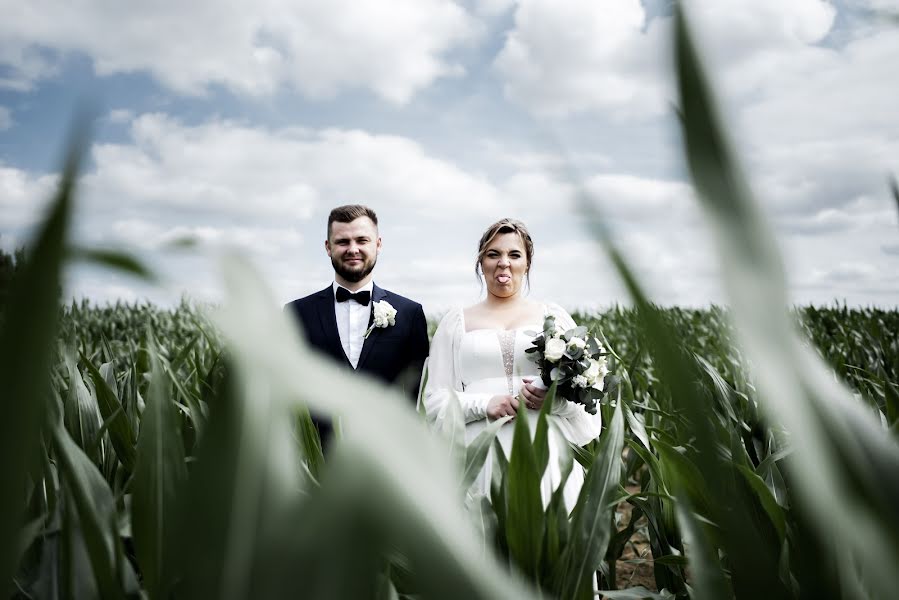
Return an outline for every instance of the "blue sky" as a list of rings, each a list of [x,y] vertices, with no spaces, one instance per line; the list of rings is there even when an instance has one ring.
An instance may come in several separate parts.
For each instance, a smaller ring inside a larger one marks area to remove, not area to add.
[[[119,299],[172,303],[182,295],[214,300],[221,289],[215,256],[231,246],[249,254],[283,302],[322,288],[331,280],[323,243],[326,213],[338,203],[365,202],[379,212],[384,247],[376,272],[377,283],[422,302],[431,313],[479,299],[473,268],[477,240],[487,224],[508,215],[528,223],[537,246],[530,295],[578,309],[627,301],[613,272],[575,213],[572,196],[579,184],[588,189],[658,303],[696,306],[722,301],[714,249],[686,179],[672,107],[669,1],[663,0],[429,0],[235,3],[226,7],[217,2],[123,5],[36,0],[26,3],[0,0],[5,18],[0,29],[0,245],[7,249],[25,242],[53,187],[61,146],[78,103],[93,103],[99,115],[81,185],[75,235],[86,245],[127,248],[157,268],[165,280],[155,287],[92,266],[72,269],[66,291],[101,302]],[[693,20],[742,158],[784,254],[794,302],[895,305],[899,299],[899,232],[886,174],[899,172],[899,83],[893,72],[899,59],[899,26],[877,15],[899,10],[897,0],[779,0],[689,2]],[[171,241],[187,236],[200,240],[199,250],[172,252]]]

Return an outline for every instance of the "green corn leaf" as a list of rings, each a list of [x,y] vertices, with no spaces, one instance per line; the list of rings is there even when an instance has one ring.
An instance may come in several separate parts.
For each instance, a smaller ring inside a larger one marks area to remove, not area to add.
[[[466,459],[461,484],[461,489],[466,490],[470,487],[484,466],[491,446],[500,428],[510,421],[513,417],[505,416],[490,423],[484,428],[466,448]]]
[[[724,578],[723,571],[719,562],[715,546],[709,543],[709,537],[702,529],[702,525],[693,513],[688,508],[689,502],[682,502],[677,505],[677,516],[684,538],[690,549],[689,563],[693,577],[692,597],[698,600],[717,600],[724,598],[732,597],[730,586]]]
[[[101,421],[97,402],[86,386],[74,359],[70,354],[66,353],[65,359],[68,375],[68,383],[69,387],[64,404],[64,421],[67,429],[74,440],[88,455],[96,464],[100,464],[100,456],[98,440],[100,433]]]
[[[27,473],[38,460],[41,424],[47,410],[53,344],[57,336],[58,296],[61,284],[61,271],[75,183],[83,146],[84,132],[77,132],[70,144],[58,190],[45,219],[38,228],[23,266],[16,278],[7,298],[0,330],[0,376],[4,389],[0,402],[4,415],[0,422],[0,470],[4,483],[4,493],[0,495],[0,578],[5,582],[10,581],[19,559],[16,544],[24,519]]]
[[[899,444],[836,382],[819,358],[804,346],[797,333],[795,323],[787,310],[787,293],[783,267],[772,232],[762,216],[724,132],[714,98],[681,7],[676,11],[675,48],[686,155],[691,174],[700,200],[714,227],[725,284],[740,345],[755,367],[760,399],[769,415],[793,434],[794,452],[791,456],[797,498],[825,539],[833,540],[831,550],[835,558],[848,552],[854,558],[835,562],[847,581],[857,576],[855,564],[863,565],[862,578],[873,596],[889,597],[899,585],[899,574],[894,567],[899,561],[899,540],[893,533],[899,525],[894,507],[899,505],[899,493],[891,475],[899,468]],[[750,569],[738,584],[752,586],[759,578],[775,571],[771,568]],[[756,556],[765,557],[775,553],[753,542]],[[734,558],[735,569],[745,562]],[[784,584],[769,580],[770,587]]]
[[[771,492],[768,488],[765,483],[756,473],[746,466],[739,464],[738,469],[754,492],[757,494],[759,502],[764,509],[777,531],[778,537],[782,543],[786,533],[786,520],[783,507],[779,506]]]
[[[96,393],[97,403],[110,437],[111,442],[116,454],[128,473],[132,472],[134,467],[136,438],[122,406],[114,390],[92,362],[82,355],[82,362],[86,365]],[[111,373],[111,364],[107,371]]]
[[[88,556],[99,594],[105,598],[124,598],[126,589],[136,588],[136,579],[129,569],[127,579],[123,581],[117,575],[114,537],[117,533],[114,527],[116,512],[112,493],[102,476],[88,457],[74,442],[66,430],[60,424],[54,431],[54,443],[60,471],[78,518]]]
[[[316,480],[320,479],[322,469],[324,465],[324,459],[320,436],[307,407],[304,405],[297,408],[297,423],[296,428],[302,457],[303,457],[311,475]]]
[[[606,563],[616,561],[621,557],[627,543],[631,538],[636,530],[637,522],[643,517],[643,511],[634,504],[629,520],[626,526],[615,533],[609,543],[605,557]],[[659,562],[659,558],[654,558],[654,562]]]
[[[568,508],[565,503],[564,492],[568,480],[574,468],[574,460],[572,455],[569,453],[564,456],[559,484],[553,492],[545,511],[546,533],[544,539],[542,574],[542,581],[550,581],[553,574],[553,570],[562,558],[563,549],[568,545],[570,538],[570,522]]]
[[[682,450],[671,446],[662,440],[656,440],[654,446],[659,453],[659,463],[664,471],[664,480],[677,482],[678,489],[689,495],[691,501],[700,513],[707,516],[711,514],[716,501],[710,497],[704,474],[697,465],[688,458]]]
[[[493,466],[491,474],[490,491],[491,504],[496,515],[498,531],[503,533],[497,536],[497,544],[502,554],[507,556],[508,550],[505,536],[507,511],[506,482],[508,471],[508,463],[502,445],[498,439],[494,438],[493,445]]]
[[[588,471],[572,516],[571,541],[566,549],[558,571],[557,580],[562,582],[560,597],[567,598],[581,597],[586,591],[592,593],[593,574],[600,566],[612,535],[612,514],[615,508],[614,502],[620,482],[623,465],[621,457],[624,443],[624,435],[622,403],[619,402],[607,429],[600,438],[599,446],[592,466]]]
[[[522,404],[519,408],[514,424],[513,442],[509,460],[506,488],[507,510],[505,528],[506,540],[511,558],[525,573],[532,577],[536,576],[540,562],[544,530],[541,491],[541,474],[538,469],[534,445],[531,437],[527,419],[527,411]]]
[[[345,435],[335,443],[334,459],[329,465],[321,487],[326,506],[310,522],[337,522],[328,540],[356,540],[329,568],[343,578],[357,567],[366,573],[372,557],[367,551],[387,542],[407,556],[423,595],[434,598],[533,598],[533,594],[514,576],[495,577],[503,569],[493,554],[484,554],[483,542],[477,540],[458,500],[458,474],[447,456],[445,443],[428,430],[408,404],[408,400],[366,378],[356,377],[307,349],[263,282],[244,262],[232,257],[226,264],[227,300],[217,318],[248,395],[254,389],[254,404],[259,404],[259,387],[272,392],[272,406],[305,402],[313,411],[340,417]],[[229,576],[228,594],[242,594],[251,571],[247,571],[249,546],[242,536],[231,534],[229,539],[239,542],[240,553],[227,563],[240,570]],[[242,481],[243,494],[257,495],[260,486],[250,474]],[[260,419],[270,427],[279,420],[278,411],[271,411],[270,418]],[[278,464],[286,462],[279,449],[267,456]],[[244,464],[250,460],[223,460],[216,454],[216,464]],[[202,442],[214,438],[212,420]],[[204,459],[200,455],[193,470],[192,480]],[[256,437],[244,434],[241,448]],[[296,562],[284,577],[295,578]],[[303,556],[316,553],[305,548],[296,551]],[[240,523],[246,519],[234,517],[225,522]],[[237,422],[247,425],[246,411]],[[353,495],[336,493],[349,488]],[[353,565],[351,553],[360,560]]]
[[[196,597],[240,598],[266,594],[257,587],[285,581],[285,572],[275,573],[270,578],[259,575],[259,568],[275,568],[280,562],[266,566],[266,562],[292,524],[302,522],[301,515],[292,514],[301,496],[300,458],[294,436],[293,413],[288,405],[278,401],[269,382],[251,374],[238,374],[232,366],[220,382],[215,405],[210,407],[210,415],[191,470],[189,484],[185,490],[183,519],[178,527],[178,545],[186,553],[181,565],[185,587],[176,593]]]
[[[151,269],[136,257],[126,252],[117,250],[77,247],[68,248],[68,254],[70,258],[81,261],[94,264],[126,273],[148,282],[156,282],[158,279]]]
[[[466,453],[466,426],[460,402],[458,396],[454,390],[450,390],[446,403],[446,416],[443,420],[439,431],[447,441],[453,461],[457,464],[460,471],[465,469]]]
[[[548,390],[545,398],[538,415],[533,444],[534,445],[537,468],[537,472],[542,476],[546,469],[550,455],[548,439],[548,430],[549,426],[548,419],[552,405],[556,402],[557,382],[554,381]]]
[[[155,353],[151,353],[152,359],[151,381],[145,410],[142,417],[140,433],[137,442],[136,463],[132,485],[131,526],[135,549],[143,575],[143,581],[150,598],[168,598],[177,574],[175,540],[179,506],[179,495],[183,492],[187,479],[185,455],[174,405],[168,393],[170,388],[162,366],[155,357]]]

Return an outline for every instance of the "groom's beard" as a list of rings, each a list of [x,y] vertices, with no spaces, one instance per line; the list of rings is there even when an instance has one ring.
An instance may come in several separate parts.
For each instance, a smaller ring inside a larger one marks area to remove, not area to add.
[[[376,264],[377,259],[377,255],[370,257],[363,257],[362,263],[354,267],[350,267],[344,264],[340,258],[332,256],[331,261],[335,272],[345,280],[354,283],[360,281],[369,275],[373,270]]]

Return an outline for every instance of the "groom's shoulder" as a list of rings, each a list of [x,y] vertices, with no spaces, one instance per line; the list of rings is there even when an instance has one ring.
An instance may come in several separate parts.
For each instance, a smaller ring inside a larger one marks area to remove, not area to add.
[[[392,306],[398,310],[403,309],[417,309],[422,308],[421,304],[413,300],[391,291],[381,288],[385,295],[384,299],[389,302]]]
[[[327,298],[329,292],[331,292],[331,287],[329,287],[318,291],[301,298],[288,302],[284,307],[285,310],[292,310],[298,312],[302,310],[316,305],[323,298]]]

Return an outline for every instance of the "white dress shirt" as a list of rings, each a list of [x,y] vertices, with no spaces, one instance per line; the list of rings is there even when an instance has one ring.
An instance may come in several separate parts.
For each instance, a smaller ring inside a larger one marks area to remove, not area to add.
[[[336,292],[339,286],[335,281],[332,286],[335,295],[334,304],[338,331],[342,347],[353,368],[357,368],[364,340],[364,335],[368,327],[371,311],[371,303],[363,305],[352,299],[342,302],[336,302]],[[368,291],[372,293],[374,283],[370,281],[367,285],[360,288],[354,292]]]

